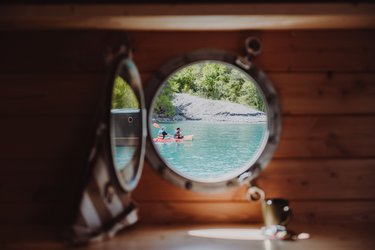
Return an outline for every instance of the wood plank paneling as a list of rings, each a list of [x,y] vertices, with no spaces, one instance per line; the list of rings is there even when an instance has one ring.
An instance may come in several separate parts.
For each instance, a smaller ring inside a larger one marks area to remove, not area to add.
[[[375,96],[375,74],[371,73],[343,73],[328,71],[323,73],[319,72],[310,73],[292,72],[288,73],[284,72],[271,72],[267,74],[269,78],[277,90],[279,98],[281,102],[282,113],[286,115],[327,114],[375,114],[375,108],[374,102]],[[142,80],[146,85],[153,75],[145,73],[142,76]]]
[[[375,97],[375,74],[317,73],[272,73],[268,75],[277,88],[281,102],[283,114],[375,114],[375,105],[372,105]],[[96,74],[86,75],[73,74],[69,75],[0,75],[0,114],[4,115],[17,114],[53,115],[60,114],[94,114],[96,110],[96,104],[100,94],[100,90],[105,81],[105,74]],[[145,73],[142,78],[146,79],[151,76]]]
[[[331,51],[316,53],[318,52],[287,52],[282,51],[265,54],[254,59],[254,62],[266,72],[324,72],[328,71],[345,72],[366,72],[375,70],[375,63],[372,59],[375,54],[370,52],[370,53],[359,54],[355,52],[331,52]],[[153,51],[146,54],[136,54],[134,57],[135,62],[140,66],[143,72],[153,72],[159,69],[167,61],[181,55],[185,51],[179,51],[167,53],[160,51]]]
[[[259,222],[261,213],[260,204],[256,203],[242,202],[181,202],[166,201],[168,202],[144,202],[140,203],[140,214],[141,222],[164,224],[182,223],[186,222],[195,223],[207,223],[214,222],[221,223],[229,219],[234,223],[245,222]]]
[[[27,74],[25,75],[0,75],[0,115],[15,114],[21,115],[34,114],[38,115],[43,114],[51,115],[62,114],[93,114],[96,110],[96,104],[99,97],[100,86],[105,82],[104,75],[79,75],[75,74],[67,75]]]
[[[375,193],[371,191],[375,189],[375,183],[371,181],[375,173],[375,160],[291,160],[273,160],[256,180],[256,185],[264,189],[267,197],[282,197],[292,200],[334,200],[351,199],[356,200],[375,199]],[[134,196],[137,201],[142,202],[172,201],[175,202],[182,201],[186,202],[209,201],[246,201],[246,186],[235,188],[228,192],[207,194],[201,193],[196,193],[179,188],[169,183],[152,170],[148,163],[142,175],[142,180],[135,191]]]
[[[359,114],[364,113],[374,113],[374,107],[372,101],[375,95],[375,84],[373,84],[374,74],[326,74],[322,73],[302,74],[273,73],[269,75],[279,92],[282,103],[283,112],[287,114],[328,113],[340,113],[347,114],[355,113]],[[1,100],[1,113],[6,114],[19,113],[48,113],[55,114],[63,112],[68,113],[92,113],[96,105],[92,103],[98,98],[98,88],[104,81],[104,75],[72,75],[68,76],[62,75],[23,75],[12,76],[0,75]],[[65,98],[71,100],[70,102],[65,102]],[[61,95],[61,93],[66,93],[66,95]]]
[[[284,250],[312,250],[321,249],[338,250],[347,249],[372,250],[375,243],[372,230],[374,223],[355,223],[317,224],[305,223],[291,224],[291,229],[297,233],[305,232],[310,234],[311,238],[308,240],[290,241],[272,240],[253,240],[253,233],[257,234],[257,230],[261,229],[262,224],[253,224],[244,222],[240,224],[234,223],[197,224],[187,223],[180,225],[137,225],[127,230],[120,232],[111,240],[94,244],[80,246],[79,249],[91,250],[95,249],[116,250],[120,249],[135,250],[142,249],[164,250],[168,249],[211,250],[226,250],[230,249],[239,250],[257,249],[260,250],[275,249]],[[0,233],[3,237],[0,241],[4,249],[21,250],[60,250],[64,250],[69,247],[56,240],[55,235],[59,232],[58,228],[51,226],[21,226],[4,226],[0,227]],[[218,229],[220,231],[211,231],[216,238],[197,237],[190,234],[191,230],[205,232]],[[248,238],[241,240],[236,239],[236,236],[246,236],[244,232],[248,232]],[[233,229],[242,231],[241,235],[233,235]],[[228,239],[222,239],[223,233],[227,233],[224,237]]]
[[[123,36],[124,33],[119,32],[115,35],[110,31],[55,31],[51,30],[47,31],[34,31],[2,31],[2,38],[0,42],[0,51],[2,55],[2,65],[0,72],[5,73],[37,74],[76,73],[82,73],[86,74],[96,72],[104,73],[106,69],[105,57],[109,47],[113,47],[117,49],[120,44],[124,41]]]
[[[170,224],[191,223],[226,223],[229,221],[232,223],[258,223],[262,221],[260,202],[177,202],[144,202],[140,204],[140,223]],[[375,223],[375,205],[374,201],[343,201],[339,202],[325,201],[295,201],[290,204],[293,211],[293,223],[304,222],[317,224],[322,223]],[[5,225],[48,225],[69,223],[68,216],[61,213],[62,211],[56,206],[36,204],[29,205],[21,204],[4,204],[0,216],[0,224]],[[11,217],[9,214],[16,215]]]
[[[373,129],[375,126],[375,116],[313,116],[309,117],[301,116],[284,117],[283,124],[283,129],[279,145],[275,154],[275,158],[300,157],[355,157],[373,157],[375,152],[374,150]]]
[[[253,31],[223,32],[128,32],[134,51],[134,58],[145,80],[161,65],[173,57],[192,50],[210,47],[241,53],[245,37],[255,35],[261,39],[264,52],[255,60],[268,74],[279,93],[284,116],[281,140],[274,159],[257,180],[257,184],[266,190],[268,196],[290,198],[295,214],[295,221],[312,222],[342,221],[355,222],[374,222],[375,203],[373,178],[375,169],[375,143],[373,132],[375,125],[375,69],[374,54],[375,33],[371,30],[315,31]],[[105,74],[104,54],[109,46],[118,46],[123,39],[125,31],[86,31],[82,30],[40,31],[2,31],[0,51],[2,63],[0,70],[0,193],[1,206],[0,224],[66,224],[74,211],[74,200],[81,175],[94,126],[93,121]],[[220,194],[207,195],[188,192],[177,188],[161,179],[147,166],[134,196],[141,206],[141,220],[145,223],[162,223],[242,222],[261,221],[259,203],[249,203],[244,200],[244,187]]]
[[[358,30],[342,31],[332,30],[326,31],[322,30],[314,31],[267,31],[243,30],[245,31],[230,32],[226,31],[194,32],[189,31],[183,32],[129,32],[129,36],[135,55],[144,52],[154,52],[158,51],[166,54],[171,52],[175,53],[179,51],[187,51],[211,47],[234,51],[241,50],[246,38],[250,36],[256,36],[261,40],[262,46],[262,52],[260,56],[271,53],[280,52],[341,52],[355,52],[361,54],[365,52],[375,51],[372,45],[375,38],[375,34],[369,30]],[[192,37],[199,37],[199,39],[192,39]]]
[[[15,159],[8,159],[0,158],[0,166],[7,166],[0,168],[0,173],[3,175],[14,175],[18,174],[25,175],[34,174],[47,175],[52,174],[55,172],[61,173],[61,174],[65,171],[69,171],[72,169],[76,169],[87,161],[86,157],[71,159],[50,159],[42,157],[41,158],[27,159],[23,159],[19,158]]]
[[[60,242],[56,242],[56,235],[60,235],[59,234],[61,230],[56,227],[50,226],[42,226],[38,227],[30,225],[19,225],[14,227],[10,225],[6,225],[4,226],[0,226],[0,232],[2,236],[0,239],[0,243],[3,249],[17,249],[14,245],[12,246],[12,242],[16,242],[21,243],[21,248],[26,250],[29,246],[29,249],[67,249]],[[27,241],[27,243],[24,242]]]
[[[309,32],[271,32],[267,33],[251,32],[164,32],[152,33],[132,32],[128,34],[133,43],[135,60],[142,72],[150,73],[156,70],[164,63],[171,58],[193,50],[205,48],[218,48],[239,53],[242,49],[242,45],[247,36],[259,34],[266,49],[255,61],[266,71],[286,71],[290,72],[301,71],[346,71],[353,72],[374,71],[375,65],[373,59],[375,51],[371,50],[371,44],[375,42],[375,37],[369,31],[353,31],[353,36],[349,39],[345,31],[331,33],[327,32],[311,31]],[[64,73],[73,72],[78,73],[105,72],[104,55],[108,47],[117,46],[124,38],[124,33],[118,32],[80,31],[40,31],[26,32],[4,31],[0,49],[2,55],[3,66],[0,71],[4,73]],[[16,58],[15,54],[22,55],[22,59]],[[190,39],[199,35],[200,39]],[[165,46],[166,48],[159,49],[158,46]],[[29,42],[24,43],[25,36]],[[310,41],[305,44],[304,39]],[[143,43],[137,42],[141,40],[145,41]],[[295,44],[293,39],[298,39]],[[279,36],[283,39],[279,42]],[[326,44],[321,46],[316,44],[322,44]]]
[[[273,160],[263,173],[256,179],[256,184],[265,190],[268,197],[282,197],[292,200],[334,200],[351,199],[356,200],[375,199],[375,193],[370,191],[375,188],[375,184],[372,180],[375,173],[375,160],[326,160]],[[84,161],[72,161],[64,167],[56,167],[57,159],[55,164],[51,161],[50,170],[37,171],[33,174],[30,168],[25,172],[29,166],[10,172],[0,171],[0,199],[5,203],[23,202],[28,203],[36,202],[41,203],[46,203],[50,202],[61,203],[69,201],[79,185],[80,173],[77,169],[81,169],[85,165]],[[188,202],[205,201],[245,201],[246,187],[240,187],[224,193],[208,194],[190,192],[179,188],[162,179],[147,165],[143,172],[141,181],[134,194],[135,199],[139,202],[158,201]]]
[[[22,203],[14,203],[2,204],[1,209],[2,213],[0,215],[0,224],[5,225],[67,225],[72,222],[73,214],[75,213],[74,210],[77,209],[76,205],[72,205],[71,203],[65,203],[64,207],[60,203],[52,204],[42,204],[38,202],[28,204]]]
[[[214,202],[144,202],[140,203],[140,213],[141,223],[173,224],[186,223],[225,223],[229,221],[233,223],[250,223],[261,222],[261,208],[259,202]],[[375,205],[374,201],[343,201],[339,202],[329,201],[295,201],[290,204],[294,214],[293,221],[298,222],[321,223],[326,223],[343,222],[347,223],[360,222],[364,223],[375,222]],[[32,204],[28,205],[22,204],[6,204],[2,205],[2,212],[0,215],[0,224],[13,225],[24,225],[33,224],[46,225],[67,223],[67,216],[63,214],[60,207],[56,206],[41,204]],[[16,215],[11,218],[9,214]]]
[[[72,158],[86,157],[88,150],[90,138],[93,134],[94,125],[92,116],[75,116],[71,115],[65,116],[25,116],[16,114],[13,116],[4,116],[0,117],[1,128],[0,133],[1,140],[0,145],[2,149],[0,153],[0,157],[5,159],[12,158],[16,159],[23,158],[39,159],[42,158],[46,159],[57,158],[67,159]]]
[[[71,203],[77,199],[77,191],[79,190],[83,180],[81,175],[83,171],[79,171],[79,169],[83,169],[86,165],[86,164],[75,165],[75,168],[66,168],[59,171],[55,169],[50,171],[49,173],[26,173],[20,172],[16,174],[2,173],[1,171],[0,180],[0,199],[3,204],[10,203],[21,203],[30,204],[34,203],[43,204],[51,204],[60,203],[62,207],[67,203]]]
[[[375,109],[374,101],[375,97],[375,75],[362,73],[353,74],[349,73],[336,73],[329,72],[325,73],[270,73],[269,77],[277,89],[281,104],[282,110],[284,114],[375,114]]]
[[[276,158],[282,158],[341,157],[345,158],[352,157],[371,157],[375,156],[375,142],[372,138],[373,132],[375,125],[375,117],[371,116],[289,116],[284,118],[283,123],[283,132],[281,136],[281,140],[275,155]],[[93,120],[93,116],[2,116],[0,120],[3,129],[0,133],[2,139],[0,145],[5,148],[0,153],[0,158],[54,158],[75,157],[82,156],[89,148],[88,142],[94,128]]]
[[[374,187],[375,183],[371,181],[375,173],[375,159],[367,159],[355,160],[351,159],[339,160],[325,160],[313,159],[301,161],[300,160],[274,160],[259,177],[256,181],[256,184],[263,188],[266,192],[268,197],[285,197],[292,200],[325,200],[329,201],[350,200],[371,200],[375,198]]]
[[[372,114],[374,114],[374,75],[361,72],[374,70],[364,54],[371,54],[374,32],[346,32],[326,31],[308,32],[259,32],[255,34],[261,39],[264,50],[256,62],[267,72],[279,93],[284,115],[282,136],[275,158],[257,180],[257,184],[266,190],[268,197],[283,197],[293,201],[292,206],[295,211],[295,221],[315,222],[340,221],[345,218],[351,221],[364,222],[371,218],[374,208],[374,193],[371,178],[374,174],[375,166],[373,159],[355,160],[350,158],[357,157],[374,157],[372,131],[375,126]],[[144,209],[142,213],[144,222],[171,223],[227,221],[244,222],[252,219],[261,220],[259,207],[255,207],[244,201],[245,186],[225,193],[208,195],[189,192],[175,187],[160,178],[153,172],[146,168],[140,185],[135,192],[135,197]],[[189,39],[189,34],[167,34],[163,33],[159,36],[144,35],[134,44],[147,51],[150,58],[166,58],[159,61],[155,60],[149,61],[138,52],[135,59],[139,64],[145,80],[149,78],[148,71],[153,71],[166,60],[180,53],[169,41],[186,40],[190,43],[181,42],[177,45],[187,51],[193,50],[197,47],[209,47],[213,44],[230,51],[235,51],[242,45],[240,41],[250,34],[244,33],[236,36],[217,38],[217,43],[210,43],[210,34],[199,34],[200,39]],[[152,47],[160,47],[161,54]],[[299,160],[291,160],[296,157],[307,158]],[[335,115],[333,116],[320,116],[315,114]],[[370,114],[366,116],[357,116],[360,114]],[[327,157],[336,159],[318,159]],[[229,44],[236,45],[233,49]],[[226,45],[222,47],[221,40]],[[339,158],[349,158],[343,161]]]
[[[308,4],[304,3],[284,4],[269,3],[259,4],[253,2],[249,4],[227,3],[221,2],[214,5],[194,2],[185,2],[189,4],[163,4],[157,3],[137,5],[138,4],[118,5],[45,5],[41,8],[40,6],[7,6],[0,8],[0,29],[14,29],[42,29],[50,28],[59,29],[109,29],[132,30],[240,30],[269,29],[273,30],[306,29],[361,29],[375,27],[375,20],[372,15],[375,5],[362,3],[353,5],[348,3],[331,4]]]
[[[234,52],[241,53],[243,42],[248,36],[257,36],[261,41],[263,46],[262,54],[255,60],[263,70],[270,72],[275,71],[286,71],[290,72],[307,71],[366,71],[374,69],[371,58],[366,56],[373,54],[371,45],[375,40],[375,36],[369,32],[364,31],[342,32],[315,31],[271,32],[245,32],[228,33],[224,32],[190,32],[160,33],[154,37],[152,32],[146,33],[131,33],[133,41],[135,53],[135,60],[141,67],[141,72],[153,72],[165,62],[171,58],[190,51],[205,48],[218,48]],[[199,39],[192,39],[190,38],[199,35]]]
[[[295,222],[324,223],[371,223],[375,222],[375,203],[373,200],[369,201],[346,200],[344,201],[313,201],[295,202],[291,202],[291,206],[293,210],[294,215],[293,219]]]
[[[39,182],[37,187],[30,187],[19,185],[13,188],[5,184],[0,187],[0,199],[2,200],[2,204],[26,204],[24,205],[40,204],[59,207],[61,213],[67,213],[64,208],[70,203],[76,205],[77,199],[77,193],[80,189],[82,179],[75,176],[78,173],[70,172],[71,174],[70,178],[56,177],[53,174],[43,179],[39,177],[34,179]],[[17,176],[8,176],[13,178],[13,182],[19,182],[24,179]],[[54,178],[54,180],[60,179],[53,184],[49,183],[46,184],[48,178]],[[35,178],[31,174],[28,178]]]
[[[187,223],[224,223],[230,221],[233,223],[248,223],[261,222],[261,204],[258,202],[210,202],[158,202],[154,203],[150,202],[144,202],[140,204],[141,218],[143,222],[160,224]],[[339,202],[325,201],[295,201],[290,204],[294,215],[293,220],[297,222],[322,223],[331,223],[340,222],[351,223],[358,222],[367,223],[375,221],[375,201],[343,201]]]

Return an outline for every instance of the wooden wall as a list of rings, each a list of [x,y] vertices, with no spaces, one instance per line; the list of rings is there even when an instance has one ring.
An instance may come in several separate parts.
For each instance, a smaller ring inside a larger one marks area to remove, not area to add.
[[[134,48],[134,58],[140,70],[145,84],[152,73],[167,60],[190,50],[205,48],[218,48],[240,53],[245,38],[251,35],[259,37],[263,44],[263,52],[255,61],[270,77],[279,93],[283,112],[283,130],[280,144],[273,160],[257,180],[257,184],[264,189],[269,197],[282,197],[290,199],[295,215],[295,221],[320,222],[362,222],[375,221],[375,61],[375,34],[373,30],[312,30],[308,31],[267,31],[199,32],[130,32],[129,36]],[[117,31],[36,31],[10,30],[1,32],[0,49],[0,211],[0,224],[64,224],[70,219],[77,199],[77,191],[94,127],[93,120],[105,75],[104,52],[107,47],[120,42],[123,32]],[[171,185],[156,175],[146,162],[141,182],[134,195],[141,208],[141,219],[143,223],[216,222],[245,222],[261,221],[260,204],[247,202],[244,197],[245,188],[241,188],[222,194],[204,195],[185,191]]]

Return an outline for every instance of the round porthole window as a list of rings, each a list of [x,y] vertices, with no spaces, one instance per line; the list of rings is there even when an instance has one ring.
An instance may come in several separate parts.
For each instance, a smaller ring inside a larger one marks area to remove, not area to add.
[[[250,181],[264,168],[272,156],[278,142],[281,128],[280,108],[276,93],[271,83],[263,72],[252,63],[252,58],[260,52],[261,48],[260,42],[254,38],[246,39],[246,56],[242,57],[225,51],[211,50],[205,50],[197,51],[183,55],[163,65],[146,86],[146,103],[149,108],[148,119],[149,138],[147,142],[147,156],[152,166],[165,178],[175,184],[190,190],[199,191],[218,191]]]
[[[145,153],[146,127],[146,113],[142,87],[137,68],[131,58],[131,51],[124,44],[117,53],[108,55],[109,69],[109,74],[105,85],[103,85],[102,97],[99,103],[95,133],[89,159],[78,212],[69,237],[72,244],[80,244],[88,242],[94,242],[111,237],[119,230],[135,223],[138,219],[137,209],[131,198],[131,191],[136,187],[141,175]]]
[[[132,60],[128,56],[122,57],[118,57],[117,67],[110,81],[113,85],[110,103],[110,142],[113,164],[118,181],[123,190],[127,192],[132,191],[136,186],[140,178],[143,162],[145,148],[144,143],[146,134],[145,121],[145,116],[143,92],[138,71]]]

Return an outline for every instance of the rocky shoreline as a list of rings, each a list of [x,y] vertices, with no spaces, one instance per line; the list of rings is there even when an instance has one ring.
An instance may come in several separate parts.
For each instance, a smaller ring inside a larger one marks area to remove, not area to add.
[[[176,94],[172,102],[176,110],[176,114],[172,117],[164,117],[160,115],[156,115],[153,117],[154,121],[159,122],[186,121],[195,121],[218,122],[247,123],[266,122],[267,116],[264,112],[250,108],[244,105],[233,103],[227,101],[211,100],[187,94]]]

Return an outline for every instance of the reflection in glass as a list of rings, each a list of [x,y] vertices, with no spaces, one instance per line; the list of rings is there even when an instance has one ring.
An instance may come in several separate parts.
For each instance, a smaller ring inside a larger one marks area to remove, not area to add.
[[[192,180],[208,182],[231,178],[243,172],[253,164],[263,150],[268,137],[266,105],[262,94],[252,78],[241,70],[231,65],[212,61],[206,61],[193,64],[183,68],[172,74],[160,88],[153,101],[150,127],[155,147],[168,166],[176,172]]]
[[[130,182],[134,177],[135,173],[135,169],[131,167],[128,167],[129,163],[133,160],[137,147],[140,143],[139,138],[142,126],[141,121],[141,112],[138,100],[130,85],[123,80],[119,75],[115,81],[112,96],[111,123],[111,133],[112,151],[115,167],[119,177],[126,183]]]
[[[267,239],[263,233],[261,229],[251,228],[211,228],[209,229],[204,229],[192,230],[188,231],[188,235],[194,236],[197,237],[210,238],[218,239],[241,240],[265,240]]]

